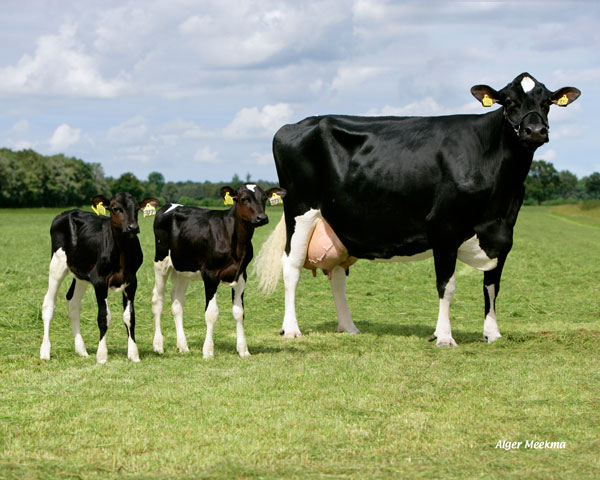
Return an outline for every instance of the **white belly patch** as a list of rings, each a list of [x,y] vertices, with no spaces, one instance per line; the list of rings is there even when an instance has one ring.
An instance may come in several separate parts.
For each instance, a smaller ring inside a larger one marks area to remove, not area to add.
[[[493,270],[498,265],[498,258],[489,258],[481,247],[477,235],[475,235],[467,240],[459,247],[458,251],[457,258],[463,262],[481,271],[486,271]]]

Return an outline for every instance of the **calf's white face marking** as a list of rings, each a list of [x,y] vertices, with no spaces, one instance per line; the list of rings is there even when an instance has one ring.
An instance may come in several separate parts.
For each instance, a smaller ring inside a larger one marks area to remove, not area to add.
[[[246,188],[249,190],[253,192],[255,192],[256,185],[254,184],[248,184],[247,183]]]
[[[180,204],[172,204],[170,208],[164,213],[168,213],[178,207],[183,206]]]
[[[522,87],[524,92],[527,93],[531,91],[535,86],[535,81],[529,77],[528,78],[527,76],[522,79],[521,84]]]

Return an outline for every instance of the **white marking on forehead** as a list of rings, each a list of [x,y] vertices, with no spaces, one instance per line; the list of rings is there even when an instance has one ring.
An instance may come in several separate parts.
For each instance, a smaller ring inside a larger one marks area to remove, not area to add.
[[[167,213],[173,210],[178,207],[183,206],[180,204],[172,204],[171,207],[164,213]]]
[[[525,76],[527,77],[522,78],[521,85],[525,93],[527,93],[531,91],[535,86],[535,81],[529,77]]]
[[[256,185],[254,184],[247,184],[246,186],[250,191],[255,192]]]

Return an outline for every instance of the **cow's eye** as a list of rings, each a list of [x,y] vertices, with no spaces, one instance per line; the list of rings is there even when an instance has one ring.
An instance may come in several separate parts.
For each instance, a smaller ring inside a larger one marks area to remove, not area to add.
[[[112,210],[113,213],[119,213],[123,211],[120,207],[113,207]]]
[[[504,103],[506,107],[511,107],[515,105],[515,102],[510,98],[506,98]]]
[[[242,198],[242,203],[246,205],[250,203],[250,200],[249,199],[245,197],[246,198]]]

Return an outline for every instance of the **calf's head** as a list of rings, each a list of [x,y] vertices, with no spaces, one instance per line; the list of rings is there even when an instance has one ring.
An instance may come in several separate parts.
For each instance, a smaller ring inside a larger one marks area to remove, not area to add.
[[[471,88],[471,92],[486,108],[496,103],[502,105],[505,119],[512,127],[521,144],[526,147],[534,150],[549,140],[549,133],[548,114],[550,106],[554,104],[565,107],[577,99],[581,93],[576,87],[564,87],[554,92],[547,89],[544,84],[539,82],[528,73],[522,73],[501,90],[497,91],[486,85],[477,85]]]
[[[268,218],[265,212],[266,200],[270,200],[276,196],[283,198],[286,193],[285,189],[276,187],[265,191],[257,185],[248,183],[236,190],[229,186],[222,187],[220,191],[222,197],[226,199],[229,197],[235,201],[235,208],[236,216],[244,222],[254,227],[257,227],[268,223]]]
[[[115,194],[109,201],[104,195],[97,195],[92,198],[92,203],[95,208],[101,203],[105,206],[110,213],[110,219],[113,230],[120,234],[130,235],[132,236],[137,235],[140,231],[138,223],[138,211],[144,209],[147,205],[151,205],[156,208],[160,202],[156,198],[148,197],[139,202],[130,194],[125,192]]]

